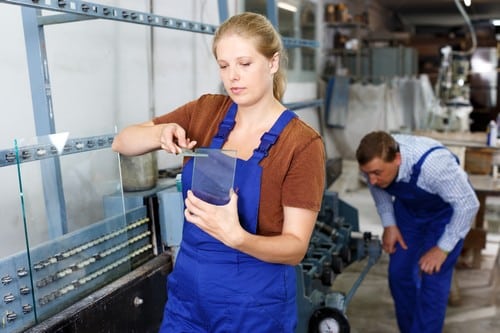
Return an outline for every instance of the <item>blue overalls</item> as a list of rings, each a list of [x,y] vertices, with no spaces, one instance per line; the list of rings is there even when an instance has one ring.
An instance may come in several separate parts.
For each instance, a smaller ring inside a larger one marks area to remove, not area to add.
[[[395,253],[390,255],[389,272],[389,284],[394,301],[396,314],[399,328],[402,333],[441,333],[443,327],[449,293],[451,284],[453,269],[463,246],[462,239],[448,255],[439,272],[430,275],[419,271],[418,261],[426,252],[436,245],[446,226],[450,221],[453,211],[451,205],[444,201],[439,196],[428,192],[417,186],[417,181],[423,164],[427,156],[436,149],[447,149],[439,145],[428,150],[412,168],[412,174],[409,182],[394,182],[385,190],[394,197],[394,209],[397,225],[409,249],[404,250],[397,243]]]
[[[293,332],[297,323],[296,304],[296,283],[295,268],[288,265],[267,263],[226,246],[191,223],[184,221],[183,239],[173,272],[169,274],[167,283],[168,297],[160,333],[225,332],[229,333],[240,332]],[[270,130],[263,135],[259,146],[248,161],[237,159],[234,186],[238,190],[238,210],[241,224],[247,232],[256,233],[259,207],[262,169],[259,163],[265,157],[283,129],[296,115],[288,110],[283,113]],[[233,103],[219,127],[217,135],[212,139],[210,148],[221,148],[226,140],[234,125],[237,105]],[[191,185],[193,158],[183,168],[182,180],[184,199]]]

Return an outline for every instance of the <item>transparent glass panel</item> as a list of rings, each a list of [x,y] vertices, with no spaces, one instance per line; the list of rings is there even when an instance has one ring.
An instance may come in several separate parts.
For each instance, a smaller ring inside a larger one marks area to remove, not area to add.
[[[0,286],[1,290],[0,311],[2,315],[2,321],[0,332],[20,332],[34,324],[35,320],[31,282],[29,275],[29,263],[25,245],[25,236],[20,205],[17,167],[15,163],[15,154],[12,149],[0,155],[0,161],[6,165],[0,168],[0,179],[2,186],[2,197],[0,201],[1,222],[2,232],[0,232]]]
[[[316,40],[316,4],[310,1],[302,1],[302,4],[300,8],[300,38],[308,40]],[[314,48],[300,48],[301,56],[301,68],[303,71],[307,71],[316,72],[316,54],[317,50]]]
[[[295,21],[297,7],[291,6],[292,9],[296,9],[294,11],[289,8],[285,9],[278,7],[278,22],[279,30],[280,34],[284,37],[297,38],[295,26],[296,26]],[[294,48],[287,49],[288,61],[288,69],[290,70],[296,68],[296,56],[300,49]]]
[[[0,168],[0,172],[8,174],[9,180],[8,189],[10,206],[4,208],[11,211],[8,220],[13,226],[7,239],[8,246],[0,246],[2,250],[1,267],[3,276],[9,276],[14,279],[8,283],[13,288],[10,292],[14,298],[1,313],[17,313],[16,318],[6,322],[4,315],[4,326],[8,326],[10,332],[18,332],[59,312],[96,290],[130,271],[153,256],[151,229],[145,206],[126,207],[121,185],[119,155],[110,149],[114,134],[72,139],[67,132],[27,139],[16,139],[12,151],[5,150],[3,154],[15,159],[15,164]]]
[[[194,157],[194,161],[192,181],[192,190],[195,195],[203,200],[215,205],[224,205],[228,203],[230,199],[230,192],[233,187],[237,154],[236,150],[226,150],[207,148],[198,148],[196,151],[197,156]]]

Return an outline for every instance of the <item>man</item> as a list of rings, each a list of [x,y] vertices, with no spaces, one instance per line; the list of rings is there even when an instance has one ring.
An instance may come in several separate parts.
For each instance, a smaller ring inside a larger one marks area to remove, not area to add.
[[[464,239],[479,207],[479,202],[465,172],[454,155],[440,143],[430,138],[406,135],[391,135],[382,131],[377,131],[368,134],[362,139],[356,152],[356,156],[361,172],[367,177],[368,185],[384,227],[382,242],[383,250],[390,254],[389,273],[389,285],[394,301],[398,325],[401,333],[438,333],[442,332],[454,266],[462,249]]]

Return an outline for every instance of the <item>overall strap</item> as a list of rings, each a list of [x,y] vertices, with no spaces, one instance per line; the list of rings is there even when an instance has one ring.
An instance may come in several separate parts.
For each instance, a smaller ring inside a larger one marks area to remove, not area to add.
[[[429,154],[438,149],[447,149],[446,147],[442,146],[435,146],[426,151],[420,158],[416,164],[412,166],[412,174],[410,179],[410,183],[416,184],[417,181],[421,171],[421,168],[425,160]],[[455,158],[457,158],[456,155]]]
[[[213,138],[211,144],[210,148],[221,148],[226,140],[229,134],[233,128],[235,124],[235,118],[237,111],[237,103],[232,103],[223,120],[219,125],[218,132]]]
[[[295,113],[289,110],[285,110],[280,116],[269,131],[263,134],[260,140],[260,145],[255,149],[253,154],[250,160],[256,163],[260,163],[261,160],[268,155],[269,150],[273,144],[274,145],[282,131],[293,118],[298,117]]]

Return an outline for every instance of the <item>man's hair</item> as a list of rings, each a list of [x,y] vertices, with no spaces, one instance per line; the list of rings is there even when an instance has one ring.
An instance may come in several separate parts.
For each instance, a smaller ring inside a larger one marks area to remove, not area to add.
[[[395,139],[389,134],[383,131],[373,131],[362,138],[356,152],[356,158],[360,166],[368,163],[375,158],[381,158],[385,162],[392,162],[396,157],[396,153],[400,152],[399,151],[399,146]]]

